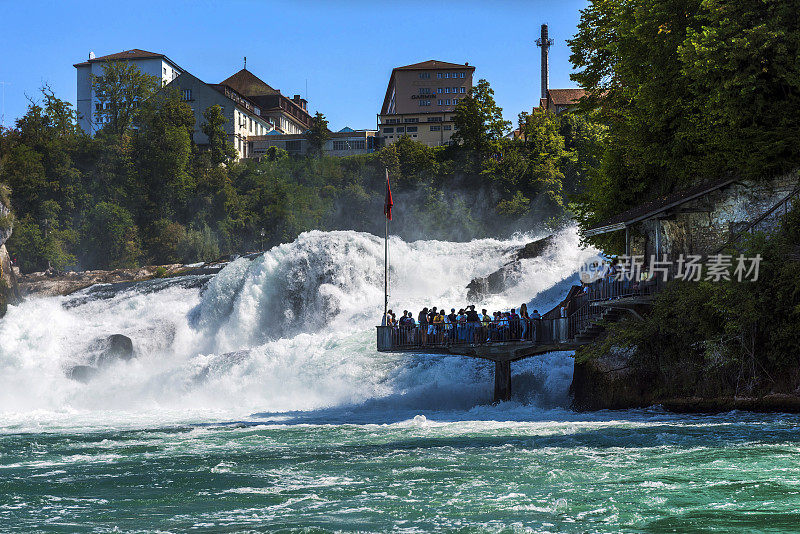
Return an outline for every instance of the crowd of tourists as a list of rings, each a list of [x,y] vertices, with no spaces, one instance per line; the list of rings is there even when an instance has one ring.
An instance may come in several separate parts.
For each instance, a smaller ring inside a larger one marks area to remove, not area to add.
[[[404,310],[399,320],[392,310],[388,310],[381,325],[393,327],[393,334],[396,343],[403,344],[413,343],[428,344],[435,344],[451,342],[464,342],[477,343],[489,341],[536,340],[541,316],[537,309],[529,313],[526,304],[522,304],[518,310],[514,308],[507,311],[495,311],[490,315],[486,309],[482,309],[479,313],[473,304],[458,310],[451,308],[449,313],[443,308],[423,308],[415,317],[409,310]]]

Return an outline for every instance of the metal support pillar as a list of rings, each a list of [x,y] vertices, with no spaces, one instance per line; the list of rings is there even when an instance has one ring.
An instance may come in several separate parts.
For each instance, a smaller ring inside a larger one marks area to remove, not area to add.
[[[495,361],[495,374],[494,397],[494,402],[507,401],[511,399],[511,376],[510,361],[507,360],[503,361]]]

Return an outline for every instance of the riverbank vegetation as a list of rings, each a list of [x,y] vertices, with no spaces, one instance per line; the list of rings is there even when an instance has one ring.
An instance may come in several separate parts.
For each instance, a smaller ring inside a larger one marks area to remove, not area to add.
[[[656,402],[676,398],[706,398],[760,396],[776,393],[795,394],[800,383],[800,362],[797,357],[800,341],[800,206],[795,206],[783,219],[780,229],[771,236],[755,235],[737,251],[748,257],[763,257],[757,281],[673,282],[656,297],[651,313],[641,321],[628,320],[608,325],[608,334],[602,342],[582,347],[575,355],[579,364],[611,354],[629,354],[626,365],[636,383],[647,384],[648,393]]]
[[[591,94],[582,104],[585,110],[593,110],[608,127],[608,140],[597,173],[589,175],[586,189],[575,205],[581,223],[586,228],[650,199],[704,181],[726,175],[754,178],[775,176],[800,167],[800,31],[800,2],[793,0],[638,0],[626,2],[595,0],[583,11],[576,36],[570,42],[572,62],[578,72],[571,77]],[[624,246],[618,235],[593,237],[590,241],[610,252],[621,253]]]
[[[46,87],[13,128],[0,132],[0,182],[10,186],[16,226],[7,246],[22,270],[112,268],[206,260],[288,242],[305,230],[350,229],[382,234],[386,168],[391,178],[395,205],[392,232],[406,239],[435,238],[460,240],[532,230],[565,218],[568,195],[578,191],[601,151],[604,127],[575,116],[558,117],[543,111],[521,114],[518,126],[524,135],[513,141],[502,136],[511,125],[503,121],[489,84],[482,80],[457,109],[460,146],[430,148],[406,137],[371,154],[340,158],[326,156],[318,151],[307,157],[293,157],[272,148],[260,162],[249,160],[238,162],[223,130],[225,119],[218,107],[205,110],[202,124],[195,124],[192,109],[168,88],[157,92],[149,79],[122,63],[111,71],[97,92],[110,100],[100,110],[105,127],[90,138],[78,127],[75,110]],[[209,135],[209,146],[200,148],[191,141],[194,129]],[[142,105],[132,109],[121,104],[123,94],[133,94]],[[315,120],[324,125],[321,113]]]
[[[586,190],[577,198],[575,210],[582,227],[587,229],[613,215],[661,195],[724,176],[766,180],[800,168],[800,35],[799,2],[782,0],[638,0],[630,2],[594,1],[583,11],[578,33],[571,41],[572,61],[579,71],[572,77],[589,90],[590,96],[581,104],[608,125],[608,141],[596,172],[587,174]],[[609,326],[605,339],[576,351],[576,376],[585,390],[578,403],[596,408],[638,406],[674,398],[715,398],[780,393],[797,395],[800,385],[800,305],[800,208],[796,205],[773,235],[759,234],[733,253],[764,257],[757,282],[671,282],[659,296],[643,321],[626,320]],[[622,231],[586,239],[610,254],[625,252]]]

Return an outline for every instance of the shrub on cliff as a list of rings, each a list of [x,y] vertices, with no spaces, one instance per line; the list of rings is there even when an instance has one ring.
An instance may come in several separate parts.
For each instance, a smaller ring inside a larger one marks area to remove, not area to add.
[[[577,362],[603,356],[616,347],[635,349],[629,363],[643,380],[649,380],[660,398],[687,396],[753,395],[774,392],[792,393],[800,384],[800,360],[797,355],[800,341],[800,283],[800,206],[796,205],[785,217],[779,230],[771,236],[757,234],[746,242],[741,252],[746,257],[763,256],[757,281],[697,282],[672,281],[657,297],[650,313],[643,321],[626,320],[609,326],[608,335],[600,342],[583,348],[576,354]]]

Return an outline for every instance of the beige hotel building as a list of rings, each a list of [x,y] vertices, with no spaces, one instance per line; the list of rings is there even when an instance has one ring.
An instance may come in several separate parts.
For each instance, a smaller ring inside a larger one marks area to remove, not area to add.
[[[432,146],[448,145],[453,132],[453,112],[460,99],[464,98],[471,90],[475,67],[468,64],[458,64],[432,60],[394,68],[391,74],[384,101],[378,119],[378,133],[384,145],[393,144],[405,134],[416,141]]]

